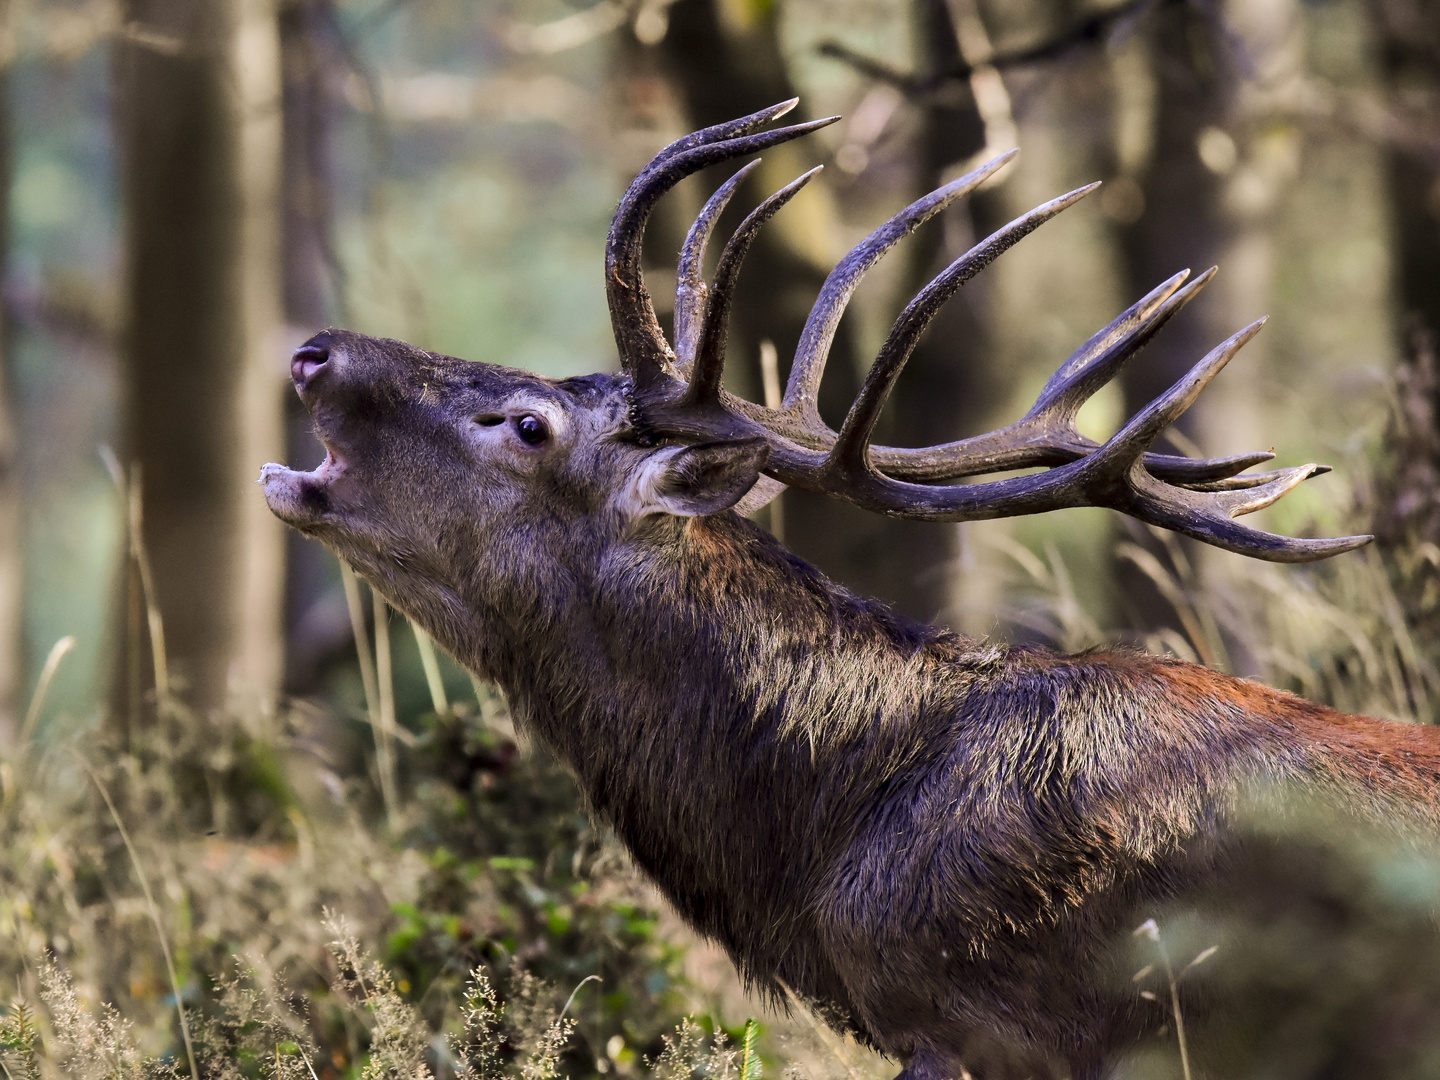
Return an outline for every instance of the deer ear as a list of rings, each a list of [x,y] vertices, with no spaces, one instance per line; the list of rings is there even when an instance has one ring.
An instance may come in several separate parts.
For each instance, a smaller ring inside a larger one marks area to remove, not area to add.
[[[650,456],[632,479],[620,498],[622,507],[633,518],[655,513],[665,513],[681,516],[698,516],[716,513],[734,506],[754,485],[769,455],[769,447],[763,438],[709,442],[688,446],[665,448]]]

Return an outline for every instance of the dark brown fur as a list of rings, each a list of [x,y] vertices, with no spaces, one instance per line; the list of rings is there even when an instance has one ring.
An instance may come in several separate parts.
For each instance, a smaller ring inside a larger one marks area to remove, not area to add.
[[[1100,1076],[1115,1054],[1160,1020],[1116,966],[1115,943],[1158,907],[1225,872],[1242,804],[1290,784],[1334,801],[1355,816],[1433,835],[1440,822],[1440,731],[1346,715],[1192,665],[1121,651],[1070,656],[989,646],[907,620],[834,584],[733,512],[695,512],[740,498],[764,457],[743,443],[683,451],[637,440],[620,385],[605,376],[559,382],[333,330],[315,339],[295,381],[336,464],[312,475],[266,466],[266,496],[280,517],[328,544],[475,672],[503,686],[517,721],[569,764],[591,802],[687,920],[724,946],[746,979],[777,993],[782,982],[921,1076]],[[533,447],[517,436],[523,416],[542,416],[550,437]]]

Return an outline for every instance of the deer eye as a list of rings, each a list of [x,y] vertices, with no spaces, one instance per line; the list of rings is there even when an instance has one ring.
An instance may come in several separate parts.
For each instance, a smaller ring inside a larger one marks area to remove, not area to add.
[[[545,441],[548,437],[548,430],[544,422],[532,414],[527,414],[520,417],[516,422],[516,429],[521,439],[529,445],[537,445]]]

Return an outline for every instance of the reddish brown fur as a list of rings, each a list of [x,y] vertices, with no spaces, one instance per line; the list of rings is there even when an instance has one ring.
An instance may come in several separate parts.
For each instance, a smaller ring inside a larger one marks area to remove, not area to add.
[[[1363,810],[1384,821],[1399,811],[1418,815],[1431,825],[1440,825],[1440,728],[1411,724],[1400,724],[1367,716],[1344,713],[1250,680],[1236,679],[1202,667],[1190,665],[1166,665],[1155,669],[1160,677],[1173,685],[1177,710],[1188,710],[1209,701],[1260,726],[1269,728],[1276,739],[1308,750],[1312,768],[1331,775],[1355,802],[1352,809]]]

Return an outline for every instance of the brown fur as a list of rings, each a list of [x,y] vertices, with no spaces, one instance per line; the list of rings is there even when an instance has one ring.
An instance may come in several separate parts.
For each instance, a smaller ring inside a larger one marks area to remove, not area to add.
[[[517,720],[567,762],[591,801],[686,919],[727,948],[745,979],[778,995],[782,981],[874,1046],[906,1061],[907,1077],[1096,1076],[1166,1012],[1136,996],[1115,950],[1139,921],[1195,888],[1220,886],[1245,841],[1242,808],[1293,786],[1354,816],[1432,838],[1440,821],[1440,732],[1343,714],[1188,664],[1119,651],[1072,656],[988,646],[909,621],[830,582],[753,525],[713,505],[738,498],[760,467],[752,446],[650,447],[634,436],[621,386],[603,376],[555,382],[335,330],[316,338],[296,382],[336,463],[311,475],[267,466],[265,494],[280,517],[332,547],[470,668],[504,687]],[[519,436],[524,418],[543,417],[549,436],[534,446]]]

